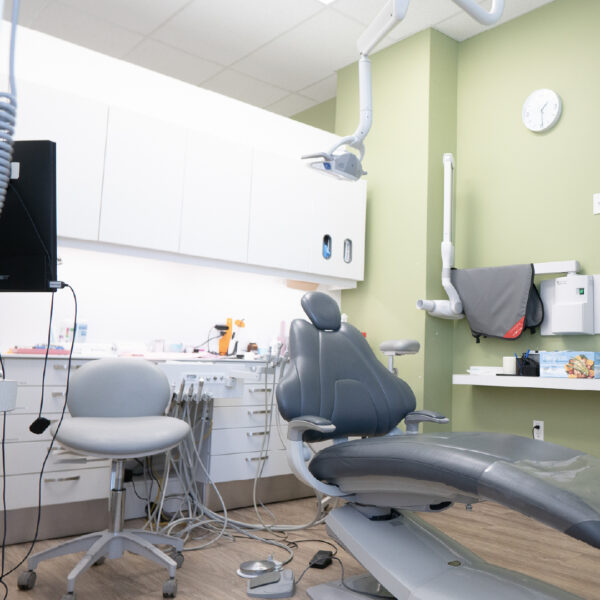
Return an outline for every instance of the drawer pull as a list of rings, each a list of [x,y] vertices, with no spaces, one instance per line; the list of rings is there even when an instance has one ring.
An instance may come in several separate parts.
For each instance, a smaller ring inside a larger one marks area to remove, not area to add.
[[[272,388],[257,388],[253,389],[249,389],[250,393],[270,393],[272,390]]]
[[[65,364],[54,364],[53,367],[56,371],[57,370],[67,371],[69,365]],[[72,363],[71,368],[72,370],[79,369],[81,365],[73,365]]]
[[[81,476],[79,475],[75,475],[77,476],[73,476],[61,478],[49,478],[44,480],[45,483],[64,482],[72,481],[76,481],[80,480]]]
[[[251,415],[266,414],[270,414],[272,410],[268,409],[263,409],[261,410],[248,410],[248,414]]]
[[[247,432],[247,435],[248,437],[261,436],[267,435],[267,432],[265,431],[262,431],[258,432]]]
[[[65,393],[63,392],[52,392],[51,396],[54,398],[62,397],[64,398]]]
[[[19,442],[20,440],[20,438],[16,437],[12,438],[7,438],[6,437],[5,442]]]
[[[266,456],[262,456],[264,457],[250,457],[252,458],[246,457],[245,461],[250,462],[266,460],[270,457]]]

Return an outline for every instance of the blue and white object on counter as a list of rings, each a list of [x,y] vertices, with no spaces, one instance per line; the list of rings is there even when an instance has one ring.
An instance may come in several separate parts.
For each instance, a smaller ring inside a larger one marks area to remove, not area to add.
[[[566,351],[544,352],[540,352],[540,377],[588,379],[600,379],[600,352],[586,351]]]

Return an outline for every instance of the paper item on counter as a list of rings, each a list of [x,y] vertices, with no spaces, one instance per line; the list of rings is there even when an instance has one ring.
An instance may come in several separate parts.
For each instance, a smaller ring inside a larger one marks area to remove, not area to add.
[[[503,366],[471,366],[467,369],[467,373],[473,376],[480,375],[495,375],[503,373]]]

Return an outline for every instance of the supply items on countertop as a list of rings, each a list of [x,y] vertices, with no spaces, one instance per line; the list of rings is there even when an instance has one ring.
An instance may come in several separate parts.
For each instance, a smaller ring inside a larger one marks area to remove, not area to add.
[[[520,376],[529,376],[536,377],[540,376],[540,356],[538,352],[532,352],[528,350],[519,357],[516,356],[516,374]]]
[[[567,378],[578,378],[591,379],[600,378],[598,366],[600,362],[600,352],[586,351],[557,351],[553,352],[540,352],[540,375],[544,377]]]

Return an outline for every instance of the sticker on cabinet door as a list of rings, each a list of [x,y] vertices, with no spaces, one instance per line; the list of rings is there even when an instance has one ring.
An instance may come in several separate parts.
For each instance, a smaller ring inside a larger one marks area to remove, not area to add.
[[[327,260],[331,258],[332,254],[332,239],[330,235],[326,234],[323,238],[322,253],[323,258]]]
[[[344,262],[349,263],[353,262],[352,261],[352,240],[350,239],[345,239],[344,242],[344,249],[343,256]]]

